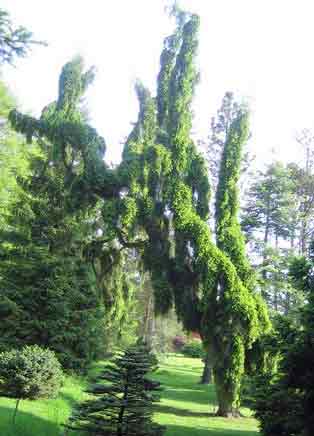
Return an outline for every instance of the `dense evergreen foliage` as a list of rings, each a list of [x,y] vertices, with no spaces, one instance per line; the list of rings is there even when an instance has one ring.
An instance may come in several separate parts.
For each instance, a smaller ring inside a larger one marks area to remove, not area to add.
[[[37,147],[35,143],[32,147],[25,147],[25,142],[14,130],[10,128],[7,118],[9,113],[14,107],[16,103],[4,82],[0,80],[0,169],[0,228],[4,227],[9,206],[16,198],[17,193],[20,189],[16,180],[29,174],[29,160],[37,151]]]
[[[58,101],[46,107],[39,120],[23,115],[16,111],[11,112],[10,119],[13,126],[30,140],[34,137],[46,138],[53,146],[52,158],[65,169],[70,184],[72,205],[94,203],[98,197],[105,200],[102,211],[105,236],[117,242],[122,247],[137,248],[142,257],[145,268],[150,271],[157,309],[162,313],[168,311],[174,299],[178,315],[188,330],[198,330],[215,358],[216,383],[219,400],[219,414],[229,416],[239,406],[239,388],[244,368],[245,350],[250,347],[267,325],[267,315],[263,306],[254,296],[247,276],[245,263],[242,257],[242,265],[232,263],[231,247],[217,247],[212,240],[207,222],[208,214],[209,186],[206,165],[190,137],[192,117],[190,108],[198,75],[194,62],[197,51],[199,20],[198,16],[179,13],[176,34],[166,39],[161,61],[158,88],[158,108],[147,90],[139,82],[136,87],[140,105],[139,118],[125,145],[122,163],[115,171],[109,168],[102,162],[106,143],[83,119],[78,109],[79,100],[92,78],[92,70],[84,73],[81,61],[76,59],[65,66],[60,77]],[[240,155],[247,128],[242,129],[247,115],[236,120],[230,139],[229,152]],[[232,251],[240,247],[239,256],[243,256],[241,234],[234,234]],[[77,173],[74,166],[77,158],[81,164],[81,171]],[[225,195],[232,197],[228,184]],[[235,190],[236,177],[230,189]],[[233,217],[233,227],[238,228]]]
[[[99,339],[103,334],[103,310],[99,302],[97,287],[91,266],[87,263],[82,254],[85,240],[88,236],[88,216],[71,217],[67,215],[65,198],[60,187],[62,180],[47,170],[43,176],[44,161],[38,157],[33,163],[32,178],[23,181],[23,190],[10,208],[6,229],[1,232],[1,245],[0,288],[2,296],[1,307],[1,334],[0,349],[4,350],[32,344],[47,346],[55,351],[65,368],[82,369],[94,358],[98,355],[103,345]]]
[[[290,271],[296,287],[301,289],[305,292],[308,301],[301,313],[301,326],[297,328],[286,323],[283,330],[282,325],[276,340],[272,347],[277,355],[278,364],[266,373],[260,375],[256,380],[253,406],[255,410],[256,417],[259,419],[263,435],[268,436],[311,436],[314,431],[314,421],[313,406],[314,394],[313,387],[314,377],[313,364],[314,358],[313,315],[314,311],[313,274],[313,258],[307,259],[300,257],[294,260]]]
[[[43,349],[35,345],[36,346],[27,346],[21,349],[0,353],[0,394],[4,396],[17,399],[17,403],[13,421],[15,418],[18,406],[20,400],[25,399],[34,400],[42,398],[52,398],[57,396],[63,380],[63,376],[61,366],[54,353],[48,349]]]
[[[160,389],[160,384],[146,377],[156,368],[156,359],[146,346],[141,343],[130,347],[121,355],[108,363],[96,382],[88,391],[93,397],[77,407],[70,418],[68,428],[85,432],[92,435],[117,436],[161,436],[164,432],[164,428],[152,422],[153,403],[159,400],[157,393]]]
[[[67,185],[66,174],[61,166],[53,166],[50,160],[51,147],[42,141],[37,148],[37,156],[33,156],[28,163],[28,175],[20,175],[16,184],[15,195],[6,209],[5,224],[1,232],[0,253],[0,289],[3,297],[0,306],[2,322],[0,328],[1,334],[0,349],[4,350],[29,344],[48,346],[56,352],[64,367],[79,370],[84,369],[93,360],[103,355],[108,349],[108,339],[121,333],[123,323],[127,322],[132,296],[132,287],[126,277],[125,261],[119,250],[103,241],[102,235],[98,236],[99,220],[94,207],[84,207],[82,202],[80,210],[73,207]]]

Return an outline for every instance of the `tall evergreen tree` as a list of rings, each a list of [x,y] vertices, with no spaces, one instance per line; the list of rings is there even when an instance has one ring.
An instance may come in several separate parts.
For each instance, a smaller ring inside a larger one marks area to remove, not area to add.
[[[232,262],[242,283],[251,294],[250,296],[261,313],[265,310],[259,297],[253,293],[255,285],[254,274],[245,252],[245,242],[238,218],[239,212],[239,201],[238,186],[243,149],[243,145],[248,137],[248,112],[244,109],[239,109],[237,114],[232,121],[228,131],[222,155],[219,173],[219,178],[216,196],[216,231],[217,247],[221,249]],[[242,377],[245,369],[244,365],[246,352],[248,347],[245,336],[240,335],[235,322],[228,332],[225,342],[229,342],[232,351],[224,355],[223,362],[215,363],[214,367],[215,381],[219,380],[217,392],[220,402],[221,414],[227,409],[228,396],[232,397],[235,407],[239,401],[239,395]],[[234,386],[231,387],[225,376],[226,365],[231,369]],[[219,299],[225,295],[224,282],[221,282],[217,294]],[[270,327],[261,317],[260,322],[266,330]],[[212,353],[215,360],[220,354],[213,348]],[[224,386],[220,391],[219,386]],[[229,358],[232,363],[228,363]],[[233,413],[237,413],[235,409]]]
[[[301,233],[302,221],[299,211],[300,197],[297,193],[299,189],[298,168],[295,164],[284,165],[280,162],[276,162],[267,166],[265,170],[257,172],[257,180],[248,188],[246,202],[242,215],[242,226],[246,234],[250,251],[258,273],[259,285],[263,296],[273,310],[288,314],[293,312],[302,299],[300,293],[296,292],[291,283],[288,276],[290,258],[297,252]]]
[[[65,368],[83,369],[99,353],[104,344],[99,340],[103,335],[103,325],[104,311],[98,297],[97,284],[92,270],[83,255],[83,248],[90,231],[88,220],[93,216],[87,213],[74,217],[67,214],[65,193],[60,188],[63,182],[48,170],[43,174],[45,163],[40,157],[33,164],[33,173],[31,178],[23,181],[23,188],[10,208],[10,213],[6,221],[6,228],[1,233],[0,253],[1,259],[0,270],[1,310],[1,335],[0,346],[2,350],[33,344],[47,346],[54,350]]]
[[[239,405],[239,387],[244,364],[244,350],[250,347],[267,325],[267,315],[263,306],[257,302],[251,290],[246,287],[231,260],[230,254],[224,252],[214,244],[207,222],[208,216],[209,186],[206,164],[189,136],[192,124],[191,105],[195,86],[199,76],[194,64],[198,45],[199,18],[195,15],[180,14],[176,35],[179,43],[170,46],[167,38],[162,55],[158,88],[165,91],[158,94],[158,111],[156,107],[156,101],[144,87],[138,84],[136,88],[140,105],[139,118],[125,145],[121,165],[114,171],[104,164],[105,141],[82,118],[77,110],[79,99],[90,80],[91,72],[83,73],[81,62],[77,60],[65,66],[61,75],[59,100],[44,111],[40,120],[12,111],[10,118],[13,126],[30,140],[35,136],[48,139],[53,145],[55,159],[66,163],[67,152],[80,156],[83,171],[78,176],[73,170],[73,163],[67,166],[72,188],[71,196],[74,203],[83,199],[90,202],[99,197],[105,200],[102,211],[106,233],[122,247],[137,248],[142,257],[145,268],[150,271],[155,294],[156,308],[161,312],[167,312],[175,300],[176,309],[187,329],[198,329],[206,345],[214,350],[216,379],[219,404],[219,415],[232,416]]]
[[[257,181],[252,184],[247,193],[247,201],[244,210],[242,222],[244,229],[248,235],[255,231],[261,232],[261,237],[264,244],[269,244],[272,238],[277,241],[280,238],[290,239],[293,246],[295,236],[296,217],[293,212],[296,208],[296,199],[294,195],[295,185],[292,175],[291,170],[280,162],[276,162],[268,166],[265,171],[260,171],[257,177]]]

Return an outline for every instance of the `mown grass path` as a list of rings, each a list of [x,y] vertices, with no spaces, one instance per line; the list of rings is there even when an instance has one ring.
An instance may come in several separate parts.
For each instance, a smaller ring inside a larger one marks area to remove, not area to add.
[[[155,421],[167,426],[166,436],[258,436],[257,424],[255,420],[249,416],[249,411],[244,409],[243,412],[248,418],[230,419],[219,418],[212,416],[217,408],[213,386],[203,386],[198,384],[203,364],[197,359],[190,359],[177,355],[168,358],[162,363],[155,377],[162,382],[164,389],[161,402],[156,407]],[[12,415],[16,401],[0,397],[0,436],[59,436],[63,435],[62,425],[66,420],[75,401],[80,401],[85,395],[83,391],[87,384],[84,379],[68,377],[64,386],[58,398],[53,400],[44,400],[33,402],[22,400],[15,427],[12,426]],[[97,368],[93,368],[93,375],[97,372]]]
[[[179,356],[174,357],[170,357],[161,365],[156,377],[164,386],[161,403],[157,408],[156,419],[158,422],[167,426],[167,431],[166,436],[256,436],[259,434],[256,420],[250,417],[250,413],[246,408],[241,411],[247,418],[235,419],[216,418],[214,414],[217,408],[214,389],[212,385],[206,386],[198,384],[202,368],[202,364],[199,359],[190,359]]]

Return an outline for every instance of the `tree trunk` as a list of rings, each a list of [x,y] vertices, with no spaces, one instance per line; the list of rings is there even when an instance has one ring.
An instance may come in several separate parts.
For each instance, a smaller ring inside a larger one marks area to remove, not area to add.
[[[17,398],[16,406],[14,412],[12,422],[13,420],[13,424],[15,424],[17,414],[20,401],[22,400],[18,399]]]
[[[125,404],[127,403],[128,397],[128,390],[129,384],[128,375],[127,374],[126,380],[125,386],[124,387],[123,400],[123,404],[120,408],[117,425],[117,436],[122,436],[123,434],[123,423],[125,408]],[[129,370],[128,373],[126,373],[129,374]]]
[[[212,383],[212,370],[210,358],[210,354],[211,353],[207,352],[204,361],[204,366],[202,375],[200,380],[200,384],[208,384]]]
[[[144,313],[143,319],[140,332],[139,331],[139,336],[141,336],[145,342],[151,348],[153,343],[153,338],[155,331],[155,319],[154,298],[153,291],[149,274],[145,273],[142,279],[142,285]]]
[[[285,296],[284,313],[287,317],[288,313],[289,315],[291,303],[290,294],[289,292],[286,292]]]
[[[301,227],[300,246],[300,254],[304,256],[306,256],[307,252],[307,217],[304,217],[302,220]]]
[[[225,371],[215,371],[215,383],[218,406],[218,409],[216,415],[220,417],[233,418],[241,416],[238,405],[236,404],[235,395],[235,389],[227,389],[225,381]]]
[[[264,247],[263,252],[262,267],[263,265],[262,276],[264,283],[267,279],[267,276],[266,267],[268,259],[267,260],[266,249],[269,240],[270,224],[270,200],[268,197],[267,204],[267,211],[264,234]],[[263,286],[261,292],[263,298],[267,301],[267,293],[264,288]]]
[[[276,286],[276,285],[275,283],[274,292],[274,298],[273,303],[274,301],[274,308],[277,313],[278,311],[278,290]]]

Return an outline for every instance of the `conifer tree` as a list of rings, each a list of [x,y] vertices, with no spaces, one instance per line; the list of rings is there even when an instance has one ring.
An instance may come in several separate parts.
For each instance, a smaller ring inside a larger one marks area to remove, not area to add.
[[[301,257],[296,257],[291,265],[290,272],[295,287],[305,292],[307,301],[300,312],[301,326],[296,327],[286,321],[285,335],[281,339],[279,334],[274,345],[277,353],[279,349],[279,360],[278,365],[266,374],[260,374],[256,382],[253,406],[256,416],[260,423],[261,431],[264,436],[284,436],[288,435],[303,436],[311,436],[314,431],[314,415],[313,411],[314,391],[314,369],[313,365],[314,359],[314,316],[313,247],[313,243],[309,258]]]
[[[268,317],[264,306],[257,301],[250,286],[245,262],[242,258],[241,240],[235,235],[235,252],[243,264],[234,266],[229,246],[227,254],[213,242],[208,223],[209,186],[207,169],[203,158],[197,150],[190,136],[192,122],[191,105],[195,88],[199,77],[195,64],[198,42],[199,16],[180,13],[175,37],[179,39],[172,45],[167,38],[161,58],[157,102],[143,85],[137,84],[136,89],[140,106],[138,120],[125,145],[121,164],[114,171],[104,163],[105,141],[83,120],[78,111],[79,100],[91,79],[91,72],[84,73],[81,61],[76,59],[65,66],[61,75],[58,101],[47,108],[39,120],[13,111],[10,117],[13,126],[30,140],[36,135],[48,139],[54,147],[54,158],[65,165],[71,182],[71,196],[73,203],[79,204],[81,198],[90,202],[100,197],[104,200],[102,212],[107,234],[122,247],[136,248],[142,257],[144,266],[150,273],[155,294],[156,309],[162,313],[168,311],[174,302],[176,310],[186,329],[199,331],[206,347],[213,350],[220,415],[231,416],[235,414],[239,405],[239,389],[244,368],[245,351],[250,348],[268,324]],[[69,152],[79,156],[83,171],[78,176],[67,158]],[[237,138],[239,134],[236,124],[234,132]],[[235,150],[240,145],[234,142]],[[241,123],[245,118],[236,121]]]
[[[152,422],[153,404],[160,399],[157,393],[160,389],[159,383],[146,378],[150,372],[156,369],[156,359],[144,344],[138,344],[130,347],[121,355],[117,357],[109,363],[98,378],[96,383],[87,391],[93,397],[81,404],[74,410],[67,426],[70,429],[86,432],[91,435],[104,436],[162,436],[165,428]]]
[[[44,43],[33,40],[33,36],[31,32],[24,27],[23,26],[15,27],[12,23],[10,16],[8,12],[1,8],[0,11],[0,64],[8,63],[12,63],[15,57],[23,57],[28,53],[30,49],[33,44],[42,44]]]
[[[47,170],[43,176],[44,163],[38,156],[32,163],[32,177],[19,182],[20,191],[9,209],[5,230],[1,231],[0,254],[0,290],[2,297],[0,305],[1,320],[0,333],[1,331],[0,351],[32,344],[48,347],[55,351],[64,367],[79,370],[84,369],[88,363],[96,357],[104,346],[103,335],[104,306],[98,297],[97,284],[90,263],[83,257],[83,248],[91,232],[88,220],[92,218],[92,213],[83,213],[73,216],[67,212],[64,194],[60,189],[62,178]]]
[[[43,144],[29,162],[29,177],[19,177],[17,184],[19,190],[6,213],[5,228],[1,230],[0,255],[0,290],[3,298],[0,304],[1,321],[0,331],[1,335],[0,350],[4,350],[33,344],[48,346],[55,351],[64,367],[82,371],[93,359],[98,358],[105,353],[109,342],[106,337],[111,337],[113,331],[117,338],[125,324],[132,297],[132,287],[123,270],[125,262],[121,251],[103,241],[102,236],[97,237],[98,219],[94,205],[85,207],[82,200],[80,210],[74,209],[66,187],[65,175],[61,166],[49,165],[48,144]]]

